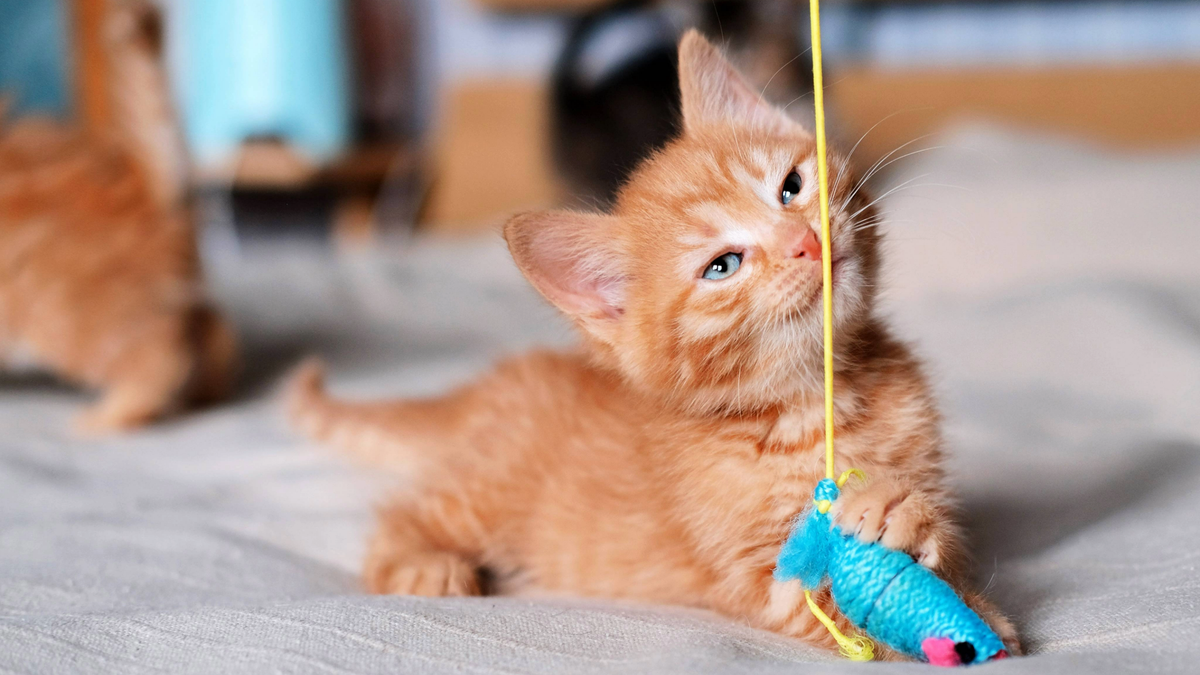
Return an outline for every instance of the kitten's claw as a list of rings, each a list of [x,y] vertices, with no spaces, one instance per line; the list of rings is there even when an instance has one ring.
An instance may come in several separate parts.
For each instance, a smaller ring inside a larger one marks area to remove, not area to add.
[[[869,483],[856,489],[850,488],[834,503],[833,516],[836,523],[846,532],[853,532],[859,540],[869,543],[877,541],[886,547],[906,552],[923,565],[936,570],[941,562],[942,532],[950,528],[948,516],[935,505],[939,502],[926,492],[914,489],[899,481],[879,481]]]

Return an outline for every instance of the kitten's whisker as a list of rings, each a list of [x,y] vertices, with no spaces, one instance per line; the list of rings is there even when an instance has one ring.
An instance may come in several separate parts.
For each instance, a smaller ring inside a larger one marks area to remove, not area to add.
[[[765,102],[765,92],[777,75],[799,58],[809,51],[812,48],[801,51],[784,64],[778,68],[768,80],[760,92],[759,97],[760,104],[761,103]]]
[[[897,110],[881,119],[864,132],[845,156],[845,169],[847,174],[852,173],[853,166],[852,161],[853,156],[859,146],[872,131],[891,118],[909,110]],[[836,193],[841,182],[842,176],[840,172],[839,175],[831,192]]]
[[[898,224],[911,224],[915,221],[908,220],[902,221],[880,220],[880,221],[869,224],[855,231],[863,231],[876,228],[885,225]]]
[[[932,146],[911,151],[891,159],[877,168],[863,180],[864,182],[872,176],[882,171],[892,164],[912,156],[934,150],[945,149],[951,146],[939,145],[937,146]]]
[[[862,134],[858,140],[852,147],[845,157],[848,164],[849,163],[860,144],[870,133],[884,122],[901,113],[907,110],[897,110],[883,118],[870,127],[867,131]]]
[[[946,183],[922,183],[913,187],[941,187],[959,190],[966,192],[976,192],[976,189],[961,185]]]
[[[900,147],[883,156],[867,169],[862,178],[859,178],[857,183],[846,197],[846,203],[849,204],[852,200],[876,172],[881,163],[886,162],[888,158],[904,147],[904,144]],[[914,138],[913,141],[907,142],[911,144],[919,139]]]
[[[835,160],[830,164],[831,168],[831,174],[836,168],[836,175],[830,188],[830,196],[837,194],[841,186],[842,181],[845,175],[852,173],[850,169],[850,165],[848,159],[844,159],[839,162]]]
[[[876,216],[862,221],[850,223],[851,232],[857,232],[875,227],[886,221],[882,216]]]
[[[872,200],[849,216],[848,215],[847,220],[851,221],[864,211],[880,202],[887,197],[907,187],[915,187],[912,183],[923,178],[928,177],[929,173],[919,175],[909,179],[887,191]]]
[[[929,133],[917,137],[899,146],[876,161],[859,182],[847,198],[847,202],[853,198],[869,180],[880,169],[880,165],[886,161],[898,152],[915,143],[930,137],[934,133]]]
[[[906,184],[902,184],[890,190],[874,200],[869,204],[853,214],[850,218],[852,219],[864,210],[880,202],[883,198],[896,192],[918,188],[929,187],[941,187],[958,189],[966,191],[975,191],[967,187],[952,184],[925,182],[927,183]],[[916,176],[912,181],[924,176]],[[903,221],[907,223],[913,221]]]
[[[795,97],[786,104],[784,105],[782,109],[786,114],[789,107],[797,101],[804,98],[805,94],[802,94]]]

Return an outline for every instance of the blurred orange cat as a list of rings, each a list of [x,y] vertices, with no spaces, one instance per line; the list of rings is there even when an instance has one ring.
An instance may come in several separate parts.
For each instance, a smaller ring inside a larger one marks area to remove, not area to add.
[[[323,394],[319,365],[306,365],[294,384],[290,409],[299,428],[370,460],[410,472],[415,484],[385,507],[365,565],[365,583],[373,592],[438,596],[488,592],[573,594],[703,607],[831,649],[835,644],[805,605],[799,583],[772,580],[774,561],[795,517],[811,503],[812,489],[823,474],[823,430],[820,242],[814,138],[750,88],[711,45],[693,31],[679,46],[684,133],[634,172],[610,215],[555,211],[518,215],[503,230],[513,257],[531,283],[579,326],[585,344],[577,353],[532,353],[509,360],[480,380],[438,400],[340,403]],[[944,476],[939,418],[920,365],[873,312],[879,260],[878,216],[840,156],[831,165],[837,369],[838,471],[857,466],[871,477],[865,484],[850,484],[836,506],[838,523],[861,538],[904,550],[952,582],[1017,651],[1014,628],[967,585],[968,569]]]
[[[221,397],[230,387],[236,349],[233,331],[204,298],[184,178],[186,163],[154,40],[153,10],[142,2],[118,2],[109,21],[106,46],[117,87],[113,99],[119,128],[104,138],[43,119],[25,119],[0,132],[0,367],[43,367],[70,381],[103,390],[103,399],[80,420],[85,431],[103,431],[137,426],[187,403]]]

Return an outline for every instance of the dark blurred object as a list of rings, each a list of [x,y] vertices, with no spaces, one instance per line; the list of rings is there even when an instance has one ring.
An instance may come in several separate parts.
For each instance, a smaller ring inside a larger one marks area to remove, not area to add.
[[[704,12],[699,28],[711,39],[723,45],[730,59],[740,72],[772,102],[787,107],[796,102],[797,97],[812,93],[811,73],[812,69],[808,39],[808,3],[804,0],[710,0],[700,4]]]
[[[683,31],[693,25],[724,46],[732,61],[769,100],[786,103],[811,90],[807,53],[798,40],[802,25],[795,0],[707,0],[694,3],[625,2],[584,15],[574,24],[554,75],[553,90],[554,118],[553,145],[556,164],[575,197],[608,205],[637,163],[671,139],[679,131],[679,97],[676,70],[676,44]]]
[[[610,203],[625,179],[638,162],[677,133],[679,100],[676,67],[677,28],[663,10],[638,2],[629,2],[582,16],[573,27],[554,74],[553,86],[555,162],[577,197],[593,198],[604,204]]]
[[[425,123],[422,106],[421,56],[429,46],[424,41],[422,28],[426,26],[420,5],[416,0],[351,0],[348,5],[356,72],[356,150],[337,165],[326,168],[325,178],[347,186],[333,211],[335,237],[342,243],[360,244],[368,242],[385,231],[392,233],[407,232],[415,221],[426,183],[419,171],[416,148],[420,145]]]
[[[412,0],[351,0],[349,7],[356,67],[357,135],[360,142],[387,141],[410,138],[419,132],[418,83],[419,76],[418,61],[420,46],[418,9]]]
[[[474,0],[480,5],[489,9],[503,11],[579,11],[592,10],[610,3],[610,0]]]

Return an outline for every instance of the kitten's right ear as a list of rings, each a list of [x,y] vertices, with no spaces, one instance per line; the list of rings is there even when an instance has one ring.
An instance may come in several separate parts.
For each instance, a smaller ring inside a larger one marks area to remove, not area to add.
[[[780,110],[768,102],[752,87],[723,55],[720,50],[692,28],[681,38],[678,56],[682,115],[685,131],[707,125],[737,123],[746,124],[779,133],[788,133],[797,125]]]
[[[510,219],[504,227],[504,236],[516,264],[539,292],[565,313],[581,321],[586,329],[603,337],[604,328],[611,326],[624,312],[625,277],[620,255],[614,248],[614,229],[618,221],[614,216],[563,211],[545,211],[520,214]]]

